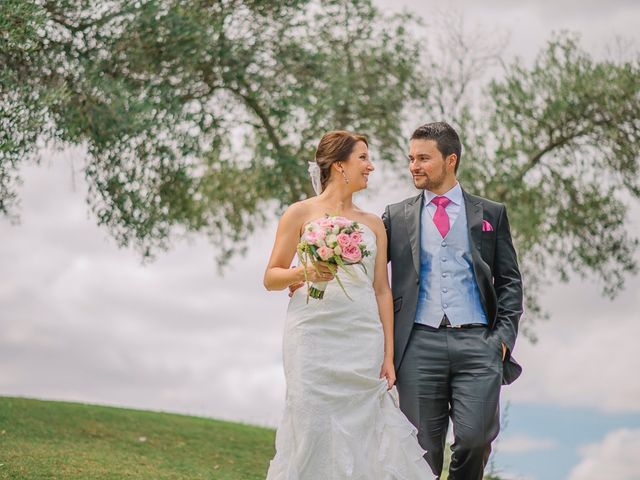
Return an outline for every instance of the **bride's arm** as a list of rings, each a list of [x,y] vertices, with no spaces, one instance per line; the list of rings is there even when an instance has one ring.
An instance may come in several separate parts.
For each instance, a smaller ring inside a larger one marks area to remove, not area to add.
[[[385,227],[381,219],[373,215],[375,219],[374,228],[377,238],[377,253],[374,270],[374,280],[373,284],[384,334],[384,360],[381,373],[381,376],[386,376],[390,387],[395,383],[395,374],[393,366],[394,348],[394,339],[393,335],[394,329],[393,300],[389,283],[387,265],[387,239]]]
[[[300,234],[300,230],[308,210],[300,203],[295,203],[286,210],[280,219],[272,252],[264,275],[263,284],[267,290],[282,290],[287,288],[291,285],[305,281],[304,265],[290,268],[291,263],[296,252]],[[315,266],[308,265],[306,275],[309,281],[328,281],[333,279],[331,272],[322,262],[317,262]]]
[[[296,248],[299,240],[299,233],[302,222],[301,216],[303,208],[298,204],[292,204],[284,213],[279,222],[271,255],[265,272],[263,281],[264,285],[267,290],[283,290],[292,284],[304,281],[304,266],[299,266],[294,268],[290,268],[291,263],[296,252]]]

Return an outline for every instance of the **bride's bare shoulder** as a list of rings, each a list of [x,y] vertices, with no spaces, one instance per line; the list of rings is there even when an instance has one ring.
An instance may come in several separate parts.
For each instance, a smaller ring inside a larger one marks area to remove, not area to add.
[[[312,199],[305,199],[292,204],[287,207],[281,217],[281,222],[294,226],[302,226],[302,225],[312,211],[314,203],[313,203]]]
[[[378,234],[385,232],[384,224],[380,216],[379,216],[374,213],[361,210],[360,214],[363,220],[372,230]]]

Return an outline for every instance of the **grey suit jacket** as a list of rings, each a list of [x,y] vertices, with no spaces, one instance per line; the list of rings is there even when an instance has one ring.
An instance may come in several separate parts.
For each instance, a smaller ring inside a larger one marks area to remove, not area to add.
[[[517,336],[519,320],[523,312],[522,280],[512,239],[505,205],[470,194],[463,190],[474,273],[490,328],[509,348],[503,366],[503,384],[510,384],[521,374],[522,368],[511,355]],[[403,357],[414,323],[419,291],[420,253],[420,224],[423,193],[386,207],[383,217],[388,239],[388,260],[391,264],[391,276],[394,310],[394,360],[396,371],[400,369]],[[494,231],[482,231],[483,220],[488,220]]]

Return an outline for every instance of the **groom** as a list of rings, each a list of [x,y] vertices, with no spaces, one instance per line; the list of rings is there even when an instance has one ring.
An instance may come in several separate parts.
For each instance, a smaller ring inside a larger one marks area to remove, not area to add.
[[[499,433],[499,398],[501,385],[513,382],[521,373],[521,367],[510,357],[516,340],[519,319],[523,311],[521,278],[504,205],[468,193],[462,189],[456,177],[461,158],[461,143],[455,130],[443,121],[420,126],[410,139],[410,171],[419,195],[386,207],[383,218],[388,237],[388,258],[391,263],[395,329],[395,363],[401,410],[418,429],[419,444],[427,451],[425,457],[435,475],[441,476],[449,417],[452,421],[454,437],[449,475],[449,480],[481,480],[491,449],[491,443]]]

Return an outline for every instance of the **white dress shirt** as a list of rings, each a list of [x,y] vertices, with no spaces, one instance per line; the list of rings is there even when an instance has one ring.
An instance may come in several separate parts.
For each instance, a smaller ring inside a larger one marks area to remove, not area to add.
[[[445,208],[449,218],[449,223],[451,227],[457,218],[464,201],[463,194],[460,184],[458,182],[448,191],[442,195],[438,195],[428,190],[424,190],[424,208],[432,220],[436,210],[437,206],[430,201],[437,196],[443,196],[448,198],[450,202]]]

